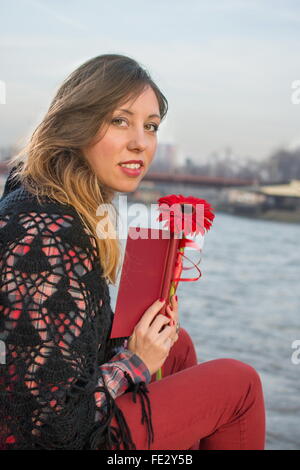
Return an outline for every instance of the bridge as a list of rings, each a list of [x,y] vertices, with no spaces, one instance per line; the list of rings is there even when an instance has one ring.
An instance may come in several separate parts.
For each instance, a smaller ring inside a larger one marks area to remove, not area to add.
[[[160,183],[166,183],[178,185],[182,185],[208,187],[212,188],[219,189],[227,187],[234,187],[251,186],[257,182],[254,180],[247,180],[236,178],[231,178],[215,177],[200,175],[194,175],[181,173],[159,172],[149,172],[144,176],[143,181],[151,182],[155,184],[160,185]],[[6,162],[0,162],[0,175],[4,176],[8,174],[9,170],[7,166]]]
[[[129,194],[129,199],[132,200],[151,203],[156,201],[158,198],[168,194],[182,194],[186,196],[191,195],[195,197],[207,199],[212,204],[217,207],[223,200],[227,192],[230,188],[245,187],[243,188],[254,186],[257,181],[251,180],[247,180],[236,178],[227,178],[179,173],[148,172],[143,178],[138,187],[134,193]]]
[[[167,173],[149,172],[144,176],[143,181],[147,181],[155,183],[166,183],[181,184],[185,184],[189,186],[201,186],[212,187],[216,188],[229,187],[234,186],[232,187],[251,186],[257,182],[254,180],[246,180],[237,178],[233,178],[213,177],[201,175],[195,175],[179,173]]]

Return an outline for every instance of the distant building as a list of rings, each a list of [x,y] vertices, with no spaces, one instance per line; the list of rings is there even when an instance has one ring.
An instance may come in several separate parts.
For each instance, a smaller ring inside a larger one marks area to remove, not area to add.
[[[274,208],[281,209],[295,210],[300,209],[300,180],[293,180],[287,184],[281,184],[261,186],[259,189],[259,192],[267,197],[267,199],[269,206]]]
[[[241,189],[231,188],[224,193],[222,209],[228,212],[241,215],[249,215],[277,220],[296,222],[300,223],[300,180],[293,180],[287,184],[281,184],[247,187],[249,188]]]
[[[177,163],[177,147],[175,144],[167,143],[159,143],[153,160],[151,166],[150,171],[153,172],[161,171],[164,172],[172,172],[175,170]]]
[[[277,197],[285,197],[300,198],[300,180],[293,180],[288,184],[282,184],[270,185],[262,186],[260,187],[260,191],[265,194]]]

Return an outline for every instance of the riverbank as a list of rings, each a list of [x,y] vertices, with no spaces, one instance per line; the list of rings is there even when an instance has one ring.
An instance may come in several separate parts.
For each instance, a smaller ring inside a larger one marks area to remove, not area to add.
[[[269,221],[283,222],[285,223],[300,224],[300,210],[295,211],[283,210],[271,209],[266,211],[260,212],[259,211],[255,212],[245,211],[241,210],[237,210],[234,208],[229,208],[231,207],[226,208],[222,207],[223,208],[216,208],[216,211],[229,214],[252,219],[259,219]]]

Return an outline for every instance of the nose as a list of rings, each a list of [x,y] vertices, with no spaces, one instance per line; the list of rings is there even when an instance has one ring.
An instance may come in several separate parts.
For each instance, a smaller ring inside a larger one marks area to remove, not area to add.
[[[141,152],[145,150],[147,146],[147,143],[144,129],[139,128],[135,128],[130,135],[128,143],[128,149],[131,150],[135,150]]]

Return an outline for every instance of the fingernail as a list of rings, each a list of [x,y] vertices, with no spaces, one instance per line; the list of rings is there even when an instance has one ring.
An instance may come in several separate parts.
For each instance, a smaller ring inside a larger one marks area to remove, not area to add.
[[[175,297],[177,303],[178,299],[177,294]]]
[[[159,300],[160,302],[164,302],[166,300],[164,298],[160,298]]]

